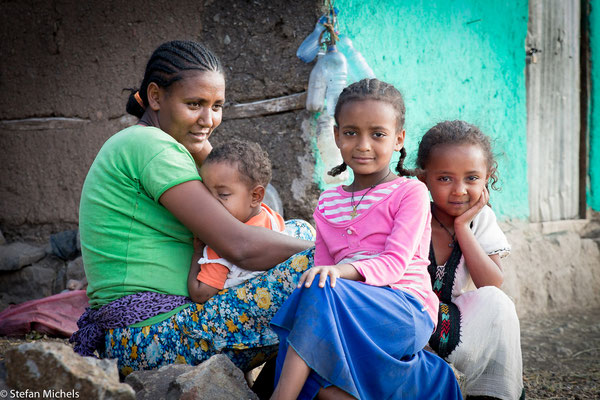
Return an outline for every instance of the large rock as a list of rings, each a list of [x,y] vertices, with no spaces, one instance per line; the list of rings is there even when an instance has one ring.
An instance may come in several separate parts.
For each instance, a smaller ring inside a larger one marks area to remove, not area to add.
[[[66,280],[82,280],[85,276],[85,272],[81,255],[73,260],[67,263]]]
[[[216,355],[196,367],[184,364],[174,364],[165,366],[157,370],[141,371],[135,371],[127,376],[125,382],[132,386],[136,392],[136,400],[155,400],[159,399],[176,400],[254,400],[259,398],[249,388],[241,370],[240,371],[226,355]]]
[[[17,270],[25,266],[30,265],[42,259],[46,254],[45,250],[22,242],[15,242],[10,244],[0,246],[0,271],[12,271]]]
[[[19,304],[26,301],[46,297],[57,293],[65,289],[65,262],[56,257],[51,255],[34,264],[15,271],[0,273],[0,310],[11,304]]]
[[[131,386],[119,382],[119,377],[115,360],[97,359],[90,357],[83,357],[73,352],[71,347],[62,343],[35,342],[23,344],[11,349],[6,353],[7,383],[9,387],[18,390],[43,393],[53,393],[63,398],[135,400],[135,393]]]
[[[137,400],[155,400],[165,398],[170,385],[178,376],[195,368],[194,366],[183,364],[173,364],[162,367],[157,370],[150,370],[134,371],[126,377],[125,382],[135,389]]]
[[[208,360],[186,373],[179,375],[171,385],[167,393],[166,400],[173,400],[183,399],[187,400],[229,400],[233,399],[246,400],[258,400],[257,396],[248,386],[241,370],[239,370],[227,356],[220,354],[212,357]]]

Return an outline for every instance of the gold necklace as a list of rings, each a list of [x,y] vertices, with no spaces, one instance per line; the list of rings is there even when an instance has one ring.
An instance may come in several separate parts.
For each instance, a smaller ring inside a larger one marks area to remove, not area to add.
[[[439,223],[440,227],[444,229],[450,236],[452,240],[448,245],[448,247],[453,248],[454,246],[455,241],[455,237],[456,233],[451,233],[449,229],[436,217],[435,212],[434,214],[432,209],[432,213],[431,213],[434,219]]]
[[[358,215],[357,209],[360,204],[366,195],[374,188],[379,184],[385,180],[391,173],[391,170],[388,170],[388,173],[381,179],[373,185],[369,187],[369,189],[362,195],[360,199],[356,205],[354,205],[354,191],[351,192],[351,202],[352,210],[350,214],[351,218],[352,219]],[[354,186],[354,181],[352,185]]]

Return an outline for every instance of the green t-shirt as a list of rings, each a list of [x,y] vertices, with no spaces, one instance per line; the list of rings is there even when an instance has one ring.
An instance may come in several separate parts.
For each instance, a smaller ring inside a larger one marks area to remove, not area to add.
[[[87,294],[92,308],[96,308],[119,298],[142,291],[153,291],[159,293],[188,296],[187,277],[193,252],[193,234],[163,206],[159,202],[160,196],[171,187],[187,181],[200,179],[194,160],[186,148],[160,129],[136,125],[123,130],[113,136],[103,145],[89,171],[83,186],[79,214],[79,223],[83,261],[88,282]],[[162,321],[180,309],[156,316],[132,326],[150,325]]]

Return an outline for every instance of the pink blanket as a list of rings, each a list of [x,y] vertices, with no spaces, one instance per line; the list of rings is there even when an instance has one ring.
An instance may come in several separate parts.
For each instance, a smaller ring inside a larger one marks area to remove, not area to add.
[[[70,337],[77,329],[77,321],[83,313],[88,305],[88,300],[85,290],[76,290],[58,294],[40,299],[28,301],[17,305],[11,305],[0,313],[0,335],[13,336],[18,336],[23,335],[33,330],[53,336],[64,337]]]

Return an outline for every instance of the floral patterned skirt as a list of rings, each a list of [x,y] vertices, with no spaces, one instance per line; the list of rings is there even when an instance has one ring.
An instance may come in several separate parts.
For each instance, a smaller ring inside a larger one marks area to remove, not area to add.
[[[263,274],[235,287],[223,290],[203,304],[192,303],[168,319],[150,326],[112,329],[105,334],[105,350],[100,357],[117,359],[120,373],[125,376],[135,370],[150,369],[157,369],[164,365],[175,363],[182,363],[196,365],[219,353],[227,354],[240,370],[247,371],[259,365],[276,354],[278,346],[278,337],[269,325],[272,317],[296,287],[299,276],[313,265],[314,247],[297,254]],[[307,240],[314,240],[314,230],[310,224],[300,220],[286,221],[286,231],[293,236]]]

